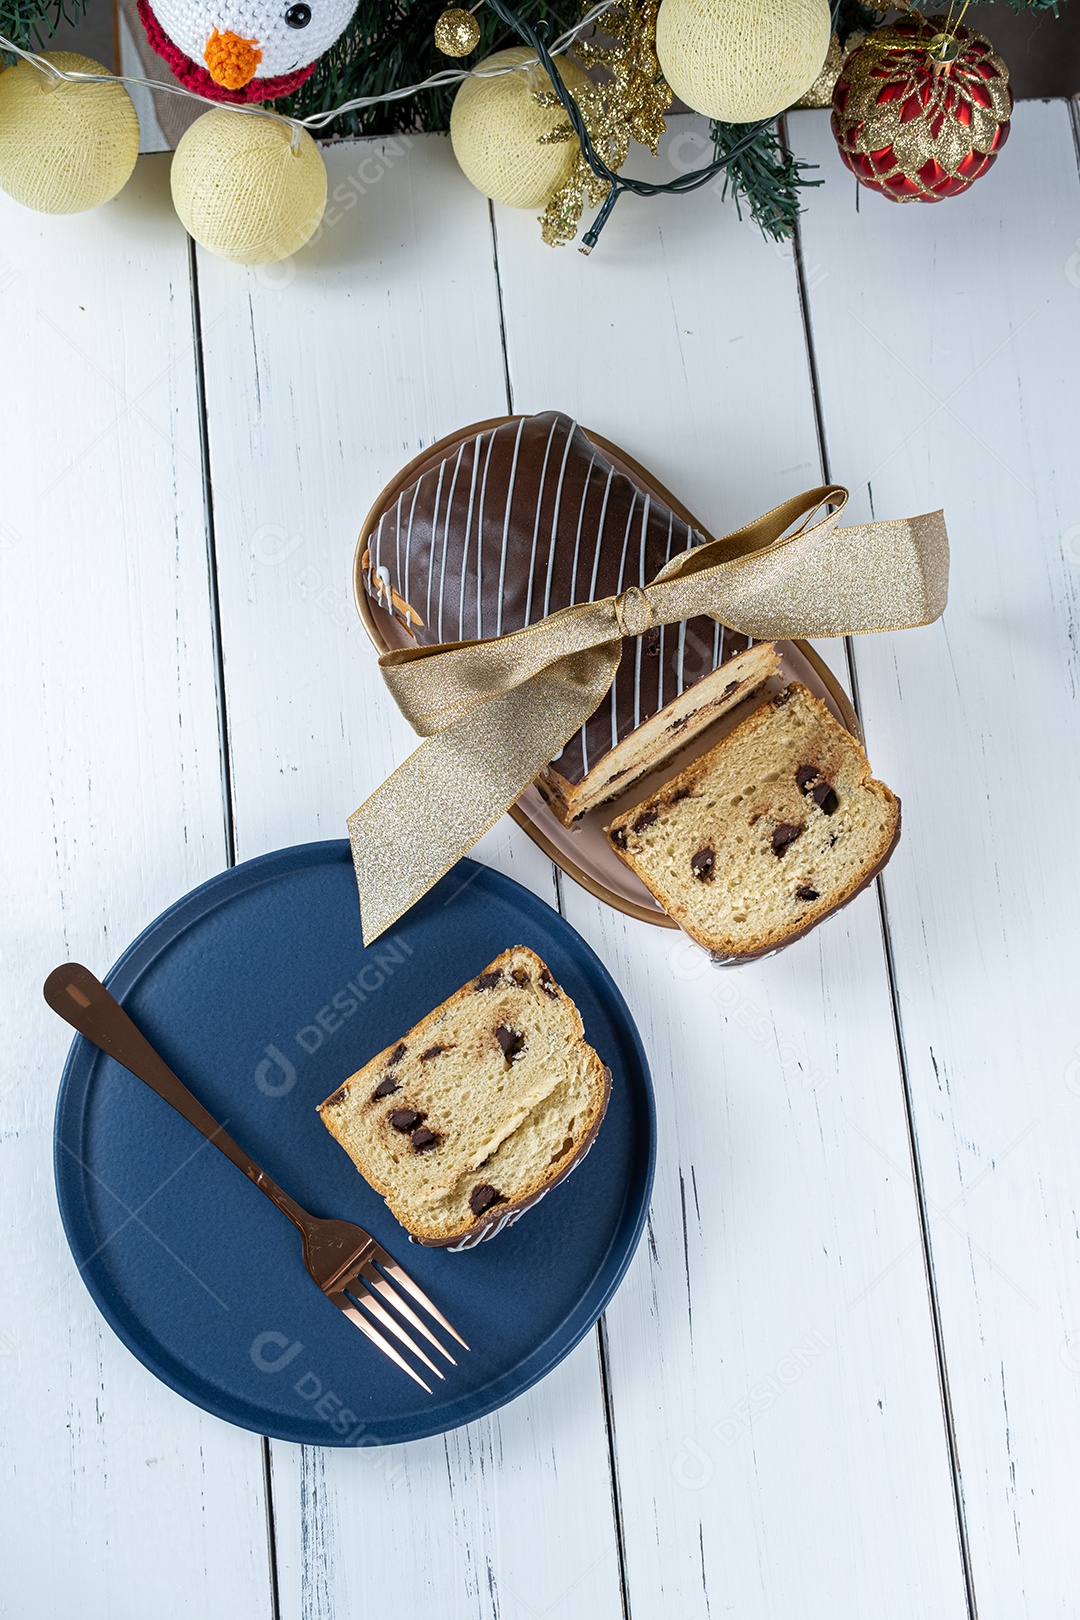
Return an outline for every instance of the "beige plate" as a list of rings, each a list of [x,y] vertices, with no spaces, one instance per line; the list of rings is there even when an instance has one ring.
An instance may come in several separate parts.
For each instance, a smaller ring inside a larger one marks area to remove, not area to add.
[[[588,813],[571,829],[563,825],[533,786],[510,808],[510,815],[557,865],[591,894],[625,914],[662,927],[677,928],[633,872],[616,857],[602,830],[620,812],[645,799],[728,733],[766,697],[796,679],[823,700],[840,723],[861,741],[857,717],[845,692],[812,647],[804,641],[777,642],[782,668],[760,691],[706,729],[664,767],[637,781],[626,793]],[[360,534],[354,560],[354,594],[358,612],[373,644],[380,653],[416,644],[400,622],[371,601],[364,588],[361,561],[371,534],[383,513],[429,465],[435,465],[461,442],[514,416],[474,424],[437,443],[402,470],[375,503]],[[606,453],[618,469],[642,484],[708,540],[708,532],[686,508],[635,461],[595,433],[585,430],[589,439]]]

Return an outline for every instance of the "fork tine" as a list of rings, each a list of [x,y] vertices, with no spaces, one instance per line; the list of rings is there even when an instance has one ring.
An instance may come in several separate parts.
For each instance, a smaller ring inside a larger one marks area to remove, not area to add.
[[[371,1257],[432,1316],[464,1349],[469,1350],[469,1346],[422,1290],[404,1270],[382,1247],[376,1247]]]
[[[430,1395],[432,1390],[376,1328],[364,1317],[358,1307],[353,1304],[344,1293],[340,1293],[327,1296],[379,1349],[422,1387]]]
[[[384,1328],[393,1333],[406,1347],[413,1354],[437,1376],[442,1380],[445,1376],[438,1367],[414,1341],[405,1330],[373,1294],[369,1292],[359,1280],[355,1279],[346,1285],[345,1291],[376,1318]]]
[[[377,1289],[386,1300],[419,1332],[453,1365],[457,1365],[456,1360],[387,1279],[372,1262],[368,1262],[361,1270],[360,1274],[371,1288]]]

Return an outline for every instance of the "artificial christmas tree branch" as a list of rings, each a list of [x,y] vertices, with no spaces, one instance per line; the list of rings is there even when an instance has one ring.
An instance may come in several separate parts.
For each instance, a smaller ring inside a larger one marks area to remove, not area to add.
[[[39,48],[47,42],[61,22],[75,24],[86,10],[87,0],[21,0],[0,0],[0,32],[21,47],[31,49]],[[96,0],[96,4],[102,4],[104,0]]]

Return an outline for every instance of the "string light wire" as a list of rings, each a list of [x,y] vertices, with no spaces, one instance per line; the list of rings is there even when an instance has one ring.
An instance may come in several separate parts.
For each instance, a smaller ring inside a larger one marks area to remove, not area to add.
[[[624,0],[600,0],[586,11],[579,22],[549,45],[546,41],[547,24],[531,25],[503,0],[485,0],[498,17],[523,39],[535,54],[525,62],[509,67],[443,70],[419,84],[388,91],[376,96],[352,99],[338,107],[297,119],[253,103],[229,104],[233,110],[246,114],[277,119],[291,128],[293,150],[297,150],[300,130],[317,131],[344,114],[460,83],[469,78],[492,78],[541,66],[545,70],[562,105],[590,169],[608,184],[608,192],[594,221],[582,239],[580,251],[587,255],[592,251],[619,197],[626,191],[638,196],[687,193],[708,184],[752,146],[760,133],[775,121],[770,117],[746,126],[746,135],[710,163],[667,182],[648,182],[611,170],[594,145],[578,105],[560,75],[554,59],[562,55],[611,8]],[[215,108],[223,103],[179,85],[128,75],[99,75],[61,70],[42,56],[25,50],[0,34],[0,50],[14,54],[59,82],[86,83],[121,83],[179,95]],[[840,0],[833,0],[832,21],[835,29]]]
[[[296,118],[277,112],[271,107],[250,103],[225,103],[177,84],[126,74],[95,74],[61,69],[42,55],[31,52],[0,34],[0,51],[17,56],[59,83],[118,83],[176,95],[216,108],[226,105],[239,113],[272,118],[297,128],[320,130],[340,116],[388,102],[406,99],[426,91],[456,85],[469,78],[492,78],[529,70],[543,62],[539,56],[508,67],[442,70],[420,83],[387,91],[375,96],[351,99],[335,108]],[[620,0],[598,0],[573,27],[565,31],[544,54],[547,59],[565,54],[576,40],[591,28],[602,15]]]

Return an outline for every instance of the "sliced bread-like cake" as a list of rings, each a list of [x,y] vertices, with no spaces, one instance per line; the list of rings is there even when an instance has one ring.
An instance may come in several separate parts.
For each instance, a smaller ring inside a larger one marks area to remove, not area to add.
[[[646,885],[666,912],[696,941],[721,959],[748,958],[766,953],[811,928],[861,890],[884,867],[900,835],[900,801],[884,784],[871,778],[868,761],[857,741],[805,687],[794,682],[647,800],[615,819],[606,830],[613,848]]]
[[[508,950],[395,1043],[377,1055],[318,1108],[321,1118],[364,1176],[414,1238],[425,1245],[466,1247],[501,1230],[568,1173],[591,1145],[602,1120],[610,1091],[611,1073],[586,1041],[579,1011],[536,953],[520,945]]]
[[[780,667],[779,653],[774,642],[756,642],[728,659],[646,719],[601,757],[578,781],[568,780],[553,761],[537,777],[536,787],[564,824],[569,826],[589,811],[622,794],[643,776],[662,767],[710,725],[757,692]]]

